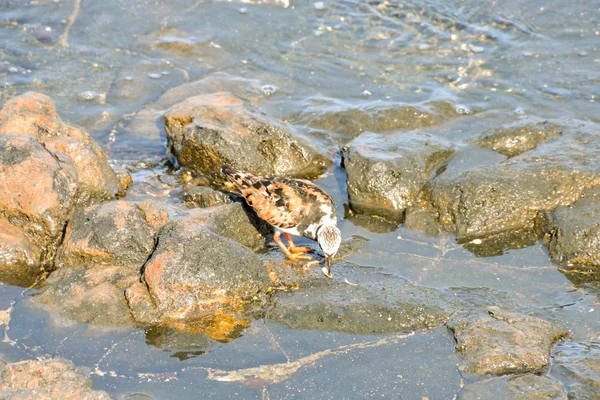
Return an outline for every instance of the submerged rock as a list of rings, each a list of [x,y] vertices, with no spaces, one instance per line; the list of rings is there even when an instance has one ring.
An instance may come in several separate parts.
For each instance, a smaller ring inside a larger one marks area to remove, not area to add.
[[[370,102],[360,106],[351,105],[338,100],[318,98],[311,100],[301,113],[289,117],[296,124],[308,125],[313,128],[325,130],[338,137],[339,141],[344,143],[365,132],[381,132],[401,129],[410,130],[432,126],[440,123],[447,119],[457,116],[455,108],[448,103],[436,102],[416,106],[407,104],[403,105],[393,103]]]
[[[600,399],[600,342],[596,341],[589,341],[580,343],[572,342],[562,343],[557,346],[554,356],[554,366],[552,371],[552,375],[561,381],[567,390],[569,398],[578,399]]]
[[[521,231],[534,231],[537,238],[541,236],[541,214],[560,205],[568,205],[578,199],[586,188],[600,183],[600,127],[590,123],[580,123],[556,139],[539,146],[533,151],[510,159],[497,165],[479,166],[464,171],[460,170],[460,166],[451,165],[428,184],[429,200],[439,213],[439,221],[447,231],[456,232],[461,241]]]
[[[139,272],[142,266],[150,256],[155,246],[155,236],[159,228],[169,220],[166,212],[157,208],[150,203],[146,203],[141,207],[135,203],[119,200],[104,203],[88,207],[75,214],[67,229],[63,245],[59,253],[57,265],[68,265],[72,266],[93,265],[95,269],[100,265],[119,265]]]
[[[308,177],[317,175],[322,172],[330,161],[301,139],[291,133],[292,128],[266,116],[248,106],[241,100],[228,93],[222,92],[192,97],[170,108],[165,114],[165,124],[169,149],[181,165],[199,173],[222,179],[220,171],[221,166],[226,163],[237,169],[259,175],[287,175],[299,177]]]
[[[86,268],[62,268],[52,273],[39,293],[32,297],[33,301],[41,305],[48,311],[56,313],[69,320],[97,325],[105,325],[114,326],[132,324],[134,321],[129,310],[124,294],[125,289],[140,281],[139,266],[137,271],[119,266],[106,266],[99,268],[92,267]]]
[[[253,251],[236,241],[216,233],[221,222],[231,231],[236,230],[237,226],[223,223],[241,205],[237,204],[209,213],[205,210],[194,210],[185,218],[169,222],[159,232],[158,246],[144,268],[143,279],[145,283],[132,286],[126,293],[129,306],[136,320],[149,324],[165,323],[179,328],[200,330],[217,339],[226,340],[236,331],[248,323],[237,316],[246,302],[269,286],[270,280],[264,264]],[[228,233],[222,229],[221,234]]]
[[[531,118],[518,121],[484,133],[475,140],[475,144],[479,146],[489,148],[509,157],[513,157],[534,149],[541,143],[547,139],[559,136],[565,129],[561,126],[544,120],[540,120],[536,118]]]
[[[457,350],[462,353],[466,362],[459,366],[460,370],[467,373],[478,375],[484,375],[491,374],[500,375],[529,372],[538,373],[550,363],[550,347],[555,342],[569,333],[542,319],[517,313],[505,312],[495,306],[487,307],[487,315],[473,315],[473,313],[461,312],[455,313],[447,323],[448,328],[454,332]]]
[[[47,399],[70,400],[74,399],[81,400],[108,400],[112,398],[105,392],[92,390],[92,383],[89,369],[82,367],[76,367],[71,361],[59,358],[43,360],[28,360],[7,364],[0,373],[0,399]]]
[[[343,153],[346,171],[349,201],[353,209],[365,213],[372,213],[402,220],[405,209],[418,203],[420,192],[436,167],[450,157],[454,152],[452,145],[443,139],[424,133],[398,133],[388,134],[366,133],[361,135],[346,146]]]
[[[57,114],[53,103],[48,97],[37,93],[26,93],[7,102],[0,112],[0,215],[0,235],[4,240],[0,248],[0,279],[17,284],[29,284],[45,269],[52,269],[55,255],[62,238],[66,223],[76,207],[114,198],[123,191],[120,181],[109,165],[102,151],[89,135],[81,129],[62,122]]]
[[[583,192],[582,196],[575,202],[568,206],[560,206],[547,214],[549,228],[551,233],[548,244],[549,253],[553,259],[566,264],[569,269],[590,269],[596,272],[600,272],[600,185]]]
[[[560,383],[551,378],[528,373],[523,375],[494,378],[471,384],[466,385],[459,393],[458,400],[503,400],[507,399],[520,400],[540,399],[567,400],[567,395]]]
[[[377,334],[395,332],[406,332],[426,328],[431,329],[443,324],[450,314],[445,309],[447,304],[437,296],[435,290],[412,285],[403,280],[393,281],[386,280],[366,285],[354,286],[343,284],[329,284],[325,287],[316,286],[278,294],[274,306],[266,313],[266,318],[294,329],[308,329],[329,330],[360,334]]]

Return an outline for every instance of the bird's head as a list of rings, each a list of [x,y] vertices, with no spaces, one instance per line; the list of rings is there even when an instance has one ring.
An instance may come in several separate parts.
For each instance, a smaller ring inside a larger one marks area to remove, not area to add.
[[[330,270],[334,257],[338,250],[341,242],[341,235],[340,231],[335,224],[328,224],[320,227],[317,233],[317,238],[319,245],[325,256],[327,264],[327,268],[324,271],[325,275],[331,278]]]

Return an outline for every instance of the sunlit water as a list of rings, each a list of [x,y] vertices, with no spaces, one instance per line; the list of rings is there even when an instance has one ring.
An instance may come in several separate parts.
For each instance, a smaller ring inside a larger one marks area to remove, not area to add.
[[[414,105],[437,109],[440,120],[425,130],[460,143],[488,129],[529,114],[544,118],[568,117],[600,122],[597,101],[600,94],[600,3],[593,1],[566,5],[563,1],[369,1],[291,2],[290,6],[211,1],[88,1],[54,0],[24,1],[0,0],[0,103],[31,89],[50,95],[64,120],[84,126],[107,152],[113,164],[129,166],[135,182],[127,197],[135,201],[150,196],[166,206],[180,204],[181,196],[173,170],[166,165],[164,135],[158,123],[139,117],[145,112],[158,114],[168,101],[160,100],[167,90],[207,77],[198,90],[228,90],[261,106],[268,113],[296,125],[300,132],[333,154],[359,132],[330,132],[310,124],[314,116],[356,108],[365,109]],[[135,328],[107,329],[72,323],[42,311],[28,299],[32,291],[5,285],[0,288],[0,308],[13,307],[12,319],[0,348],[2,359],[8,362],[32,357],[61,356],[92,369],[94,386],[119,398],[140,392],[155,398],[241,397],[356,398],[383,396],[399,398],[452,398],[464,383],[478,378],[461,376],[451,334],[444,328],[395,339],[378,346],[357,348],[318,359],[279,384],[246,386],[208,379],[211,369],[231,370],[283,363],[349,344],[370,343],[383,337],[316,331],[294,331],[263,320],[254,321],[241,338],[225,344],[208,342],[203,336],[173,332],[154,333]],[[574,340],[600,340],[600,291],[596,285],[575,285],[557,270],[542,244],[481,259],[456,244],[452,235],[430,238],[402,227],[382,227],[372,221],[344,218],[340,225],[344,238],[362,241],[362,249],[346,259],[350,267],[335,270],[336,279],[353,281],[363,271],[400,277],[419,285],[436,288],[486,288],[510,298],[521,310],[557,322],[570,329]],[[336,165],[319,182],[334,198],[343,219],[346,199],[344,170]],[[490,154],[467,153],[463,161],[472,167],[490,162]]]

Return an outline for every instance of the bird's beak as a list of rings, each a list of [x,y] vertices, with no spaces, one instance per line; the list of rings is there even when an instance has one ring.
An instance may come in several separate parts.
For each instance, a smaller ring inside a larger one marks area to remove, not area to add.
[[[324,274],[324,275],[331,279],[332,279],[332,275],[330,271],[331,270],[331,266],[333,262],[333,256],[326,255],[326,262],[327,264],[325,268],[324,266],[322,270]]]

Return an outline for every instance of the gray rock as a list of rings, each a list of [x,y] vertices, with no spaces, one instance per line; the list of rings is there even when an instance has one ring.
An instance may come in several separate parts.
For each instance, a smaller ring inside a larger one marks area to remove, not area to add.
[[[471,384],[466,385],[459,393],[458,400],[502,400],[509,399],[518,400],[541,399],[567,400],[567,395],[560,383],[551,378],[528,373],[523,375],[494,378]]]
[[[597,125],[589,123],[580,123],[558,138],[539,146],[531,152],[510,159],[497,165],[479,166],[463,171],[459,166],[451,165],[428,184],[429,200],[439,213],[439,221],[447,231],[456,232],[461,241],[509,233],[531,231],[536,233],[538,239],[541,235],[541,214],[560,205],[567,205],[578,199],[586,188],[595,184],[600,178],[600,129]]]
[[[112,398],[105,392],[92,390],[92,382],[89,376],[89,369],[82,367],[76,367],[71,361],[59,358],[44,360],[28,360],[7,364],[0,374],[0,399],[54,399],[65,400],[69,399],[92,400],[108,400]]]
[[[584,191],[577,201],[568,206],[560,206],[545,215],[547,216],[550,233],[548,244],[549,253],[554,260],[565,264],[570,269],[590,269],[596,272],[600,272],[600,185]]]
[[[563,132],[564,128],[557,124],[536,118],[529,118],[520,121],[514,122],[493,130],[485,132],[474,141],[476,145],[494,150],[509,157],[513,157],[534,149],[541,143],[547,139],[559,136]]]
[[[311,329],[339,331],[358,334],[375,334],[395,332],[406,332],[426,328],[430,329],[443,324],[449,315],[444,301],[439,299],[435,290],[412,285],[403,280],[390,281],[386,280],[358,286],[351,286],[344,284],[329,284],[325,287],[310,287],[292,292],[279,293],[275,301],[275,305],[266,313],[266,318],[294,329]]]
[[[566,388],[570,398],[577,399],[585,399],[596,400],[600,399],[600,342],[596,341],[579,342],[573,342],[561,343],[556,348],[554,356],[554,367],[552,371],[552,375],[561,381]]]
[[[58,256],[57,265],[77,267],[85,266],[96,268],[101,265],[119,265],[138,272],[152,253],[155,246],[155,236],[161,224],[156,222],[156,217],[164,224],[169,220],[165,211],[156,208],[149,209],[149,204],[145,207],[148,211],[148,216],[143,208],[134,203],[118,200],[88,207],[75,214],[72,220],[68,225],[63,244]]]
[[[448,328],[453,331],[457,343],[456,348],[465,358],[465,362],[459,366],[460,370],[467,373],[478,375],[494,374],[499,375],[530,372],[538,373],[550,363],[550,347],[555,342],[569,333],[542,319],[517,313],[505,312],[495,306],[487,307],[487,315],[475,315],[471,312],[456,312],[447,323]]]
[[[434,169],[454,153],[452,145],[443,139],[424,133],[396,133],[388,134],[364,133],[344,147],[344,165],[346,169],[349,201],[354,210],[365,213],[371,213],[396,219],[402,219],[406,208],[417,204],[421,191]]]
[[[228,93],[222,92],[192,97],[170,108],[165,114],[165,124],[169,149],[181,165],[199,173],[223,180],[220,169],[224,162],[237,169],[259,175],[287,175],[299,177],[309,177],[317,175],[323,171],[330,162],[327,158],[320,154],[306,142],[292,133],[292,128],[266,116],[246,105],[239,99]]]
[[[143,277],[146,288],[135,285],[125,292],[129,306],[136,320],[146,323],[155,323],[159,321],[180,328],[202,330],[212,337],[225,340],[246,323],[237,317],[245,302],[267,288],[271,282],[264,264],[251,250],[235,241],[219,235],[213,232],[205,214],[192,213],[188,217],[173,221],[164,226],[159,233],[158,246],[145,267]],[[143,292],[147,289],[148,295]]]
[[[230,196],[224,193],[205,186],[196,186],[187,191],[184,196],[185,201],[193,203],[199,207],[204,208],[220,205],[227,204],[231,204],[233,201]]]

